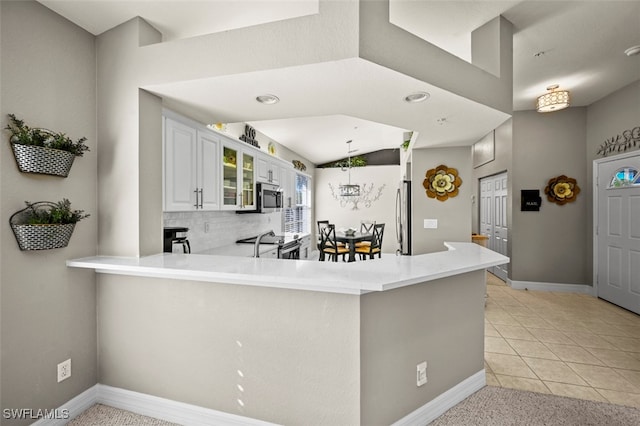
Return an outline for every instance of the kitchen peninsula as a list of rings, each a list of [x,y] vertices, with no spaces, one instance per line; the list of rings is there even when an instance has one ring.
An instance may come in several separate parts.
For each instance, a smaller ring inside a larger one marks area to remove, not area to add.
[[[509,262],[507,258],[473,243],[446,243],[447,251],[414,256],[388,256],[363,262],[342,263],[200,255],[162,254],[139,258],[97,256],[67,261],[69,267],[94,269],[98,274],[98,325],[101,384],[204,407],[217,413],[282,424],[342,424],[346,425],[423,424],[484,385],[484,320],[485,268]],[[428,362],[427,384],[416,386],[416,364]]]

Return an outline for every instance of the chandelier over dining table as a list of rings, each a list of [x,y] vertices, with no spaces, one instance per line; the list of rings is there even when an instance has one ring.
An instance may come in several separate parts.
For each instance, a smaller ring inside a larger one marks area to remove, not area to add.
[[[339,187],[339,192],[341,197],[356,197],[360,195],[360,186],[356,184],[351,184],[351,155],[352,151],[350,145],[352,143],[352,139],[347,142],[348,161],[346,169],[348,172],[348,184],[341,184]],[[344,166],[341,170],[345,171]]]

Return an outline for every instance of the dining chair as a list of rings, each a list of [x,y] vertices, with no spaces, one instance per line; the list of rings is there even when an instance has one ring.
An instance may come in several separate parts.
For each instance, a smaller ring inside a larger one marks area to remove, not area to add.
[[[361,233],[372,233],[374,227],[376,223],[375,221],[361,221],[360,230]],[[356,249],[357,248],[359,247],[370,246],[372,241],[368,240],[366,241],[362,241],[355,244]]]
[[[337,262],[338,256],[342,254],[342,260],[345,261],[345,255],[349,253],[349,249],[342,245],[338,245],[336,238],[335,224],[329,224],[322,228],[321,229],[321,252],[322,260],[324,260],[324,255],[328,255],[332,261]]]
[[[317,223],[317,239],[318,249],[320,249],[321,233],[321,229],[329,224],[329,221],[327,220],[318,220]]]
[[[355,251],[359,254],[361,260],[366,260],[366,256],[368,255],[370,259],[374,259],[375,254],[378,254],[378,257],[381,258],[381,248],[383,239],[384,231],[385,224],[376,224],[373,229],[373,233],[370,246],[366,246],[356,247]]]
[[[329,223],[329,221],[327,220],[318,220],[317,223],[317,248],[319,251],[319,261],[324,261],[324,253],[322,249],[322,242],[321,238],[322,234],[322,228],[326,227]]]

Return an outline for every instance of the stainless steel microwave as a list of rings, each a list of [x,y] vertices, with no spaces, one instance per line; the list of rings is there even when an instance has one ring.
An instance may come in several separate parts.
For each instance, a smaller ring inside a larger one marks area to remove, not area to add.
[[[256,210],[240,210],[236,213],[270,213],[280,211],[283,206],[283,192],[279,186],[268,183],[258,182],[256,185],[257,196],[256,197]]]

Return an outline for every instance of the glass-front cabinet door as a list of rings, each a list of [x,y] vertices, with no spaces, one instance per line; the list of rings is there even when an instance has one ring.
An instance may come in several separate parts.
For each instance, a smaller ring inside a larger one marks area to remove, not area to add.
[[[222,209],[227,210],[254,210],[256,205],[255,180],[255,155],[244,151],[232,144],[223,144],[222,151],[222,178],[223,192]]]
[[[256,205],[255,182],[255,156],[247,153],[242,153],[242,199],[241,208],[250,210],[255,209]]]
[[[222,209],[234,209],[239,205],[238,188],[239,188],[238,183],[238,151],[228,146],[224,145],[223,147],[222,164],[223,177],[222,181],[223,187],[223,198]]]

